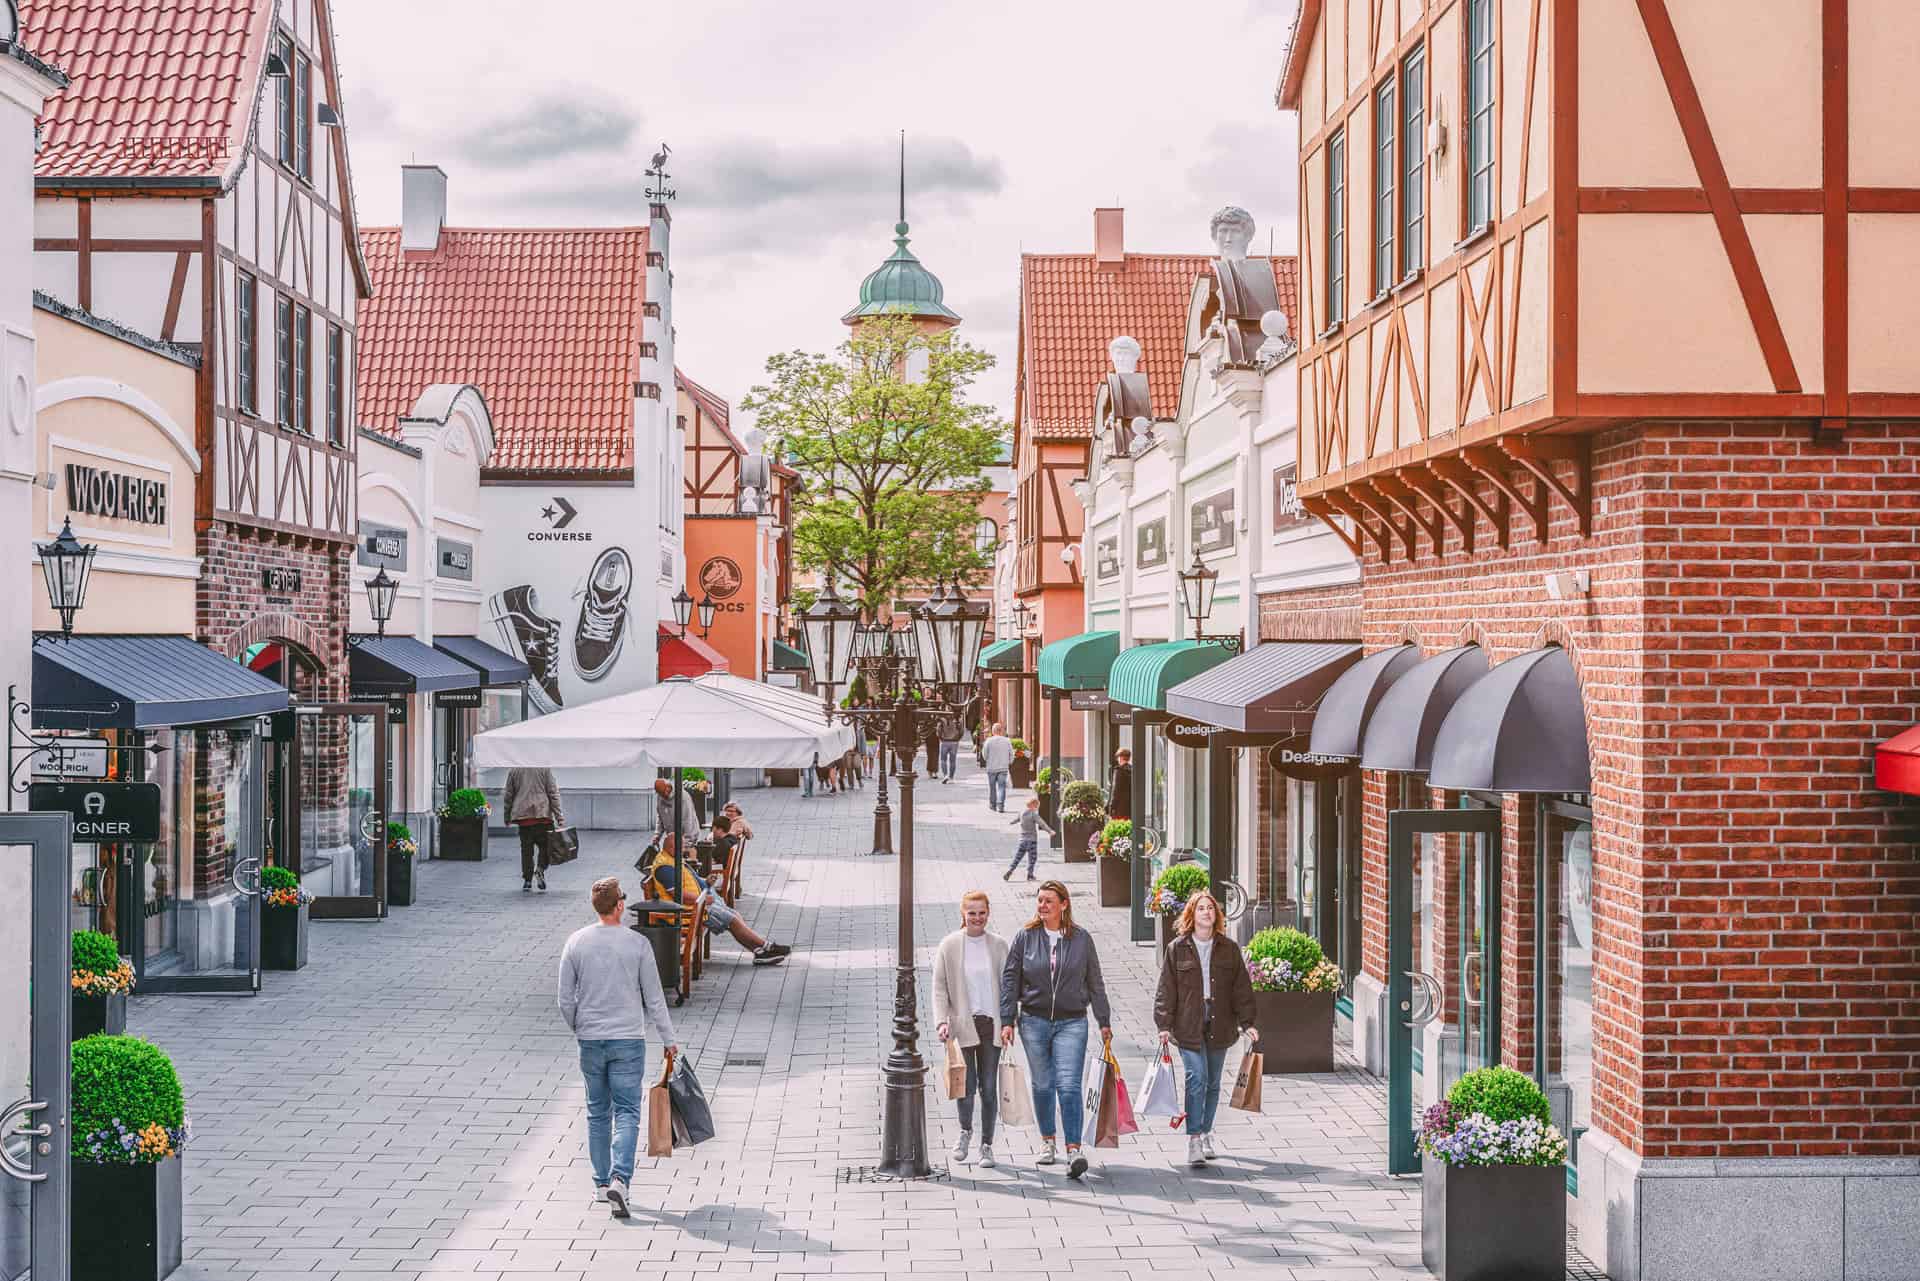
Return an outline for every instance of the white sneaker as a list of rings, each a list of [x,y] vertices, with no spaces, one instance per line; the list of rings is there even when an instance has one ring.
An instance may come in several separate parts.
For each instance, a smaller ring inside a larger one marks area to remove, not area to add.
[[[1041,1166],[1057,1164],[1057,1156],[1056,1141],[1052,1139],[1042,1139],[1041,1154],[1037,1162]]]
[[[1187,1161],[1189,1166],[1193,1168],[1202,1168],[1207,1160],[1203,1148],[1203,1139],[1199,1136],[1189,1136],[1187,1148]]]
[[[1209,1160],[1218,1158],[1213,1136],[1210,1132],[1200,1137],[1202,1155]]]
[[[593,1186],[593,1199],[595,1203],[602,1203],[606,1201],[607,1197],[608,1185],[595,1183]]]
[[[630,1218],[628,1204],[628,1184],[617,1180],[609,1185],[606,1196],[613,1217],[623,1219]]]
[[[972,1137],[971,1131],[962,1130],[952,1152],[952,1159],[956,1161],[965,1161],[968,1155]]]
[[[983,1142],[980,1146],[979,1153],[979,1165],[984,1168],[994,1168],[996,1164],[991,1144]]]

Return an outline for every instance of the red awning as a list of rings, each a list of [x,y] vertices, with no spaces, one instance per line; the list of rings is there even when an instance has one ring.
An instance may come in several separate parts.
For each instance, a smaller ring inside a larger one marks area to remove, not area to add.
[[[728,660],[704,640],[691,633],[681,637],[675,628],[662,624],[658,630],[665,641],[659,652],[658,676],[662,679],[672,676],[696,677],[712,672],[729,673]]]
[[[1875,751],[1875,783],[1882,789],[1920,796],[1920,726],[1916,726],[1881,744]]]

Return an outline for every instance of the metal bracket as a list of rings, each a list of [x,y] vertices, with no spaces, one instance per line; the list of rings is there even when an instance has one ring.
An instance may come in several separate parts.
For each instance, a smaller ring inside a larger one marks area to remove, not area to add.
[[[57,773],[67,750],[62,735],[34,731],[31,724],[32,705],[17,697],[17,686],[9,685],[7,695],[8,702],[5,731],[7,770],[6,811],[12,812],[14,798],[28,789],[20,781],[20,772],[38,758],[44,757],[51,762],[51,768],[38,772]],[[137,753],[158,754],[165,749],[157,744],[121,745],[109,744],[102,748],[96,747],[88,750],[103,750],[109,753]],[[116,699],[96,714],[103,716],[115,715],[121,706]]]

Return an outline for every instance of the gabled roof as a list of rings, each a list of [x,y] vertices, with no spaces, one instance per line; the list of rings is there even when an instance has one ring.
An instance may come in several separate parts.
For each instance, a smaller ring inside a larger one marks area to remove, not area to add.
[[[566,229],[443,229],[437,250],[402,253],[398,227],[365,231],[364,239],[376,289],[358,313],[357,403],[360,423],[389,436],[423,389],[440,382],[470,382],[481,390],[494,415],[495,445],[487,470],[526,473],[632,473],[633,425],[645,296],[647,230],[643,227]]]
[[[747,452],[745,446],[730,430],[730,403],[694,381],[677,368],[674,372],[676,387],[684,389],[708,420],[714,424],[735,453],[744,456]]]
[[[1283,63],[1282,76],[1275,95],[1276,106],[1281,109],[1297,111],[1307,51],[1321,15],[1324,0],[1301,0]]]

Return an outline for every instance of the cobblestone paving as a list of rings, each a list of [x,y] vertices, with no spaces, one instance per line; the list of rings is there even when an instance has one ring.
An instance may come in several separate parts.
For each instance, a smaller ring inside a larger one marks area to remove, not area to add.
[[[797,948],[787,965],[756,969],[724,939],[676,1023],[716,1109],[720,1137],[668,1160],[639,1159],[632,1220],[618,1223],[591,1201],[576,1050],[553,1005],[560,941],[591,916],[585,889],[599,875],[628,872],[639,842],[592,832],[543,897],[520,891],[516,849],[498,840],[483,864],[423,863],[419,903],[378,924],[316,923],[306,970],[270,976],[258,998],[135,998],[131,1025],[172,1052],[186,1085],[194,1134],[187,1163],[187,1261],[178,1281],[361,1276],[776,1278],[808,1275],[1032,1278],[1097,1273],[1103,1280],[1239,1272],[1283,1279],[1419,1277],[1418,1182],[1383,1176],[1383,1087],[1347,1059],[1334,1075],[1267,1079],[1262,1116],[1220,1108],[1221,1160],[1202,1172],[1184,1168],[1184,1136],[1162,1131],[1102,1152],[1083,1185],[1034,1166],[1035,1132],[1003,1130],[997,1170],[954,1164],[945,1180],[906,1186],[838,1183],[835,1172],[878,1155],[881,1075],[892,1000],[896,864],[857,853],[870,843],[872,791],[807,800],[789,789],[742,794],[756,830],[741,907],[758,929]],[[1015,844],[1008,817],[989,813],[971,760],[953,785],[919,782],[915,839],[924,1052],[940,1062],[925,1011],[932,945],[955,924],[960,893],[981,886],[994,896],[994,928],[1008,933],[1030,914],[1029,885],[999,879]],[[1150,1036],[1154,951],[1125,942],[1123,913],[1098,910],[1091,865],[1063,866],[1043,849],[1041,872],[1067,881],[1099,943],[1115,1009],[1116,1050],[1130,1082],[1138,1082]],[[938,1165],[957,1130],[951,1103],[931,1101],[929,1129]]]

